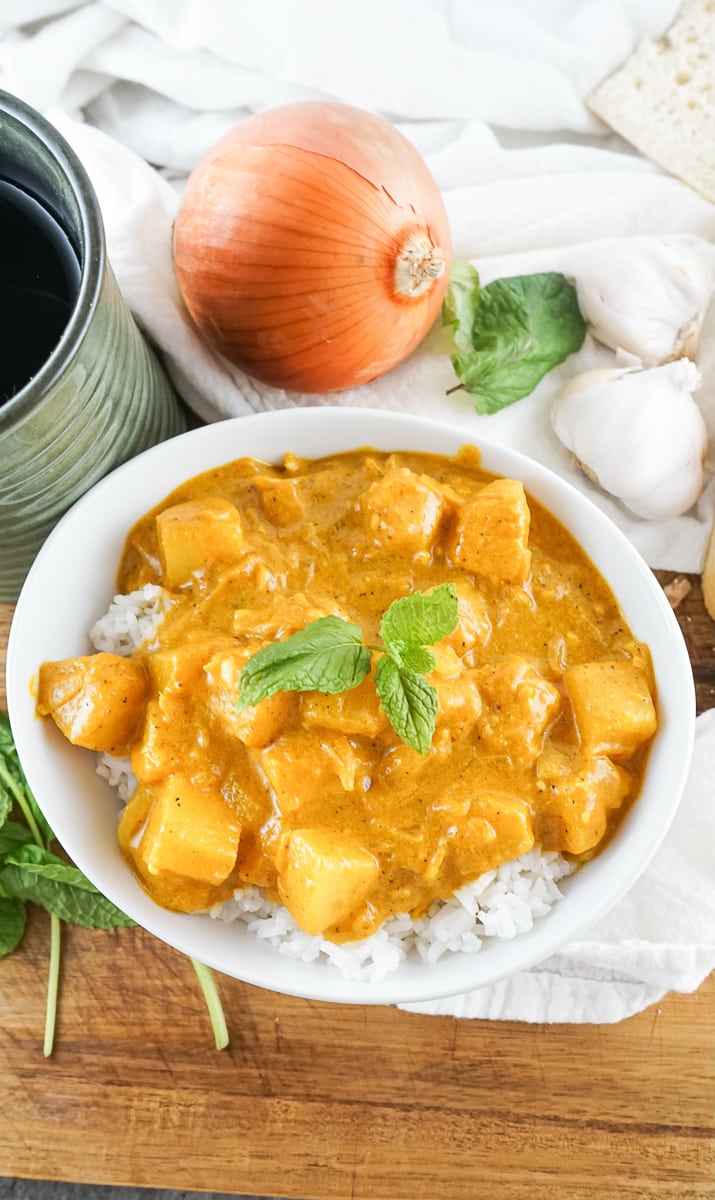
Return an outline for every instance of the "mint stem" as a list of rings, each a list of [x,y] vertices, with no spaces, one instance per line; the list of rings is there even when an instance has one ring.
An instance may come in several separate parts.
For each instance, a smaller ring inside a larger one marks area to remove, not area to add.
[[[229,1039],[225,1016],[213,974],[207,966],[195,959],[191,958],[192,963],[205,1000],[214,1036],[216,1049],[221,1050],[227,1047]]]
[[[53,1051],[56,1022],[60,967],[61,925],[60,918],[56,914],[50,913],[50,954],[43,1051],[44,1057],[49,1057]]]
[[[42,849],[46,849],[45,843],[31,809],[27,803],[25,795],[12,776],[0,762],[0,778],[10,792],[20,808],[36,844]]]
[[[61,920],[56,914],[50,912],[50,953],[43,1047],[44,1057],[50,1057],[53,1051],[57,1014],[61,952]],[[44,850],[49,848],[46,844],[23,790],[16,782],[12,775],[0,761],[0,777],[21,810],[36,845]]]

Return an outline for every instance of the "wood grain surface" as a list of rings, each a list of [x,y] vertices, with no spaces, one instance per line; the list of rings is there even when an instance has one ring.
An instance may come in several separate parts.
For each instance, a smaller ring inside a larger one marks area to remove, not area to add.
[[[503,1200],[686,1200],[715,1196],[715,979],[690,996],[671,995],[641,1014],[613,1026],[546,1026],[419,1016],[388,1008],[328,1005],[283,997],[219,977],[231,1038],[228,1051],[215,1052],[205,1011],[189,961],[138,929],[104,933],[71,928],[65,930],[61,999],[55,1054],[45,1061],[41,1050],[49,927],[43,912],[35,912],[21,949],[0,964],[0,1075],[4,1098],[0,1137],[0,1175],[328,1200],[473,1200],[486,1188]],[[696,578],[693,589],[677,611],[693,661],[700,710],[715,706],[715,627],[704,611]],[[0,646],[4,647],[11,609],[0,606]]]

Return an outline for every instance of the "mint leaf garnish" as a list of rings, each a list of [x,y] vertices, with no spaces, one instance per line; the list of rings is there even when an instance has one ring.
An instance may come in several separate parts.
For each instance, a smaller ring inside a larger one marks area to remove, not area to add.
[[[272,643],[258,651],[245,665],[241,674],[239,710],[256,704],[279,691],[300,691],[313,690],[333,695],[357,687],[369,672],[371,663],[370,651],[363,643],[362,633],[359,627],[337,616],[328,616],[311,623],[301,630],[282,641]]]
[[[480,291],[473,289],[470,294],[458,277],[454,293],[443,311],[444,322],[452,325],[457,349],[451,360],[461,384],[474,399],[477,413],[493,413],[530,394],[546,373],[582,346],[587,327],[578,307],[576,290],[561,273],[549,272],[495,280]]]
[[[384,710],[395,730],[405,742],[423,754],[430,749],[438,705],[438,693],[423,677],[435,669],[437,658],[426,646],[440,641],[454,631],[458,622],[458,603],[455,585],[443,584],[426,594],[419,591],[392,603],[382,618],[380,632],[384,645],[375,673],[375,685]],[[360,627],[338,617],[331,616],[317,620],[286,639],[265,646],[248,660],[241,673],[238,710],[254,705],[279,691],[313,691],[335,694],[355,688],[371,671],[371,650],[381,649],[365,645]]]
[[[377,664],[375,675],[375,685],[384,710],[394,729],[405,742],[421,754],[425,754],[430,748],[438,706],[437,692],[420,673],[398,665],[390,655],[384,655]]]
[[[398,599],[391,604],[383,616],[380,627],[380,635],[391,654],[398,660],[402,657],[405,646],[420,647],[436,643],[454,631],[458,622],[458,604],[456,590],[453,584],[443,584],[426,594],[418,591],[408,596]],[[435,665],[433,660],[429,670]]]

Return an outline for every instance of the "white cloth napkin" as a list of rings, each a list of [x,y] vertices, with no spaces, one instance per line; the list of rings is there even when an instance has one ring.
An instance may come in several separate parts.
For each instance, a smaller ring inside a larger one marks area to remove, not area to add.
[[[403,409],[451,422],[469,439],[505,442],[547,464],[582,489],[621,526],[652,567],[698,571],[715,505],[715,305],[705,327],[698,362],[704,381],[698,397],[711,437],[706,489],[690,514],[665,522],[641,521],[594,487],[573,465],[549,427],[550,402],[563,379],[589,366],[613,364],[615,356],[592,341],[549,375],[529,398],[494,416],[477,416],[465,393],[445,394],[455,382],[445,332],[436,327],[409,361],[372,384],[323,398],[289,393],[257,383],[201,345],[180,302],[171,261],[171,229],[186,174],[217,136],[247,113],[295,99],[329,97],[375,109],[396,122],[424,153],[445,196],[456,256],[474,260],[483,280],[534,270],[576,270],[586,242],[640,234],[698,236],[705,259],[715,264],[715,207],[601,130],[582,102],[589,90],[632,51],[641,36],[660,36],[677,12],[678,0],[508,0],[496,6],[438,0],[302,0],[262,0],[260,5],[237,0],[5,0],[0,13],[0,84],[45,112],[76,149],[98,192],[107,232],[109,255],[123,292],[144,331],[156,343],[180,395],[206,420],[293,405],[325,403]],[[708,793],[708,769],[715,760],[715,713],[698,720],[695,760],[683,805],[661,851],[635,888],[585,939],[516,979],[419,1010],[536,1021],[614,1021],[654,1002],[668,989],[693,990],[715,966],[715,833]],[[602,240],[601,249],[617,256],[617,246]]]

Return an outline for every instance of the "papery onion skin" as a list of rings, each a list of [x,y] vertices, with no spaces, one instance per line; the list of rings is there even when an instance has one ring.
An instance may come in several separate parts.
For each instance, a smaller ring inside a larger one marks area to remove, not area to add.
[[[385,120],[356,108],[335,103],[301,102],[254,116],[228,132],[201,160],[190,177],[174,226],[174,262],[179,288],[192,320],[206,340],[226,358],[267,384],[308,393],[339,391],[377,378],[410,355],[438,316],[448,281],[451,254],[448,221],[440,193],[418,150]]]

